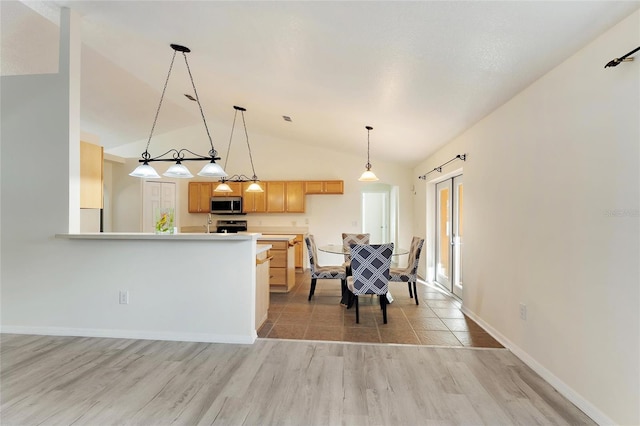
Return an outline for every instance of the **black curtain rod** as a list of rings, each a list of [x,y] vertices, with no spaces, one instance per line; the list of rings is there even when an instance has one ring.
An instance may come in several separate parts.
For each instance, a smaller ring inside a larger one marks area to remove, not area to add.
[[[426,176],[431,173],[436,171],[440,173],[442,172],[442,167],[443,167],[450,163],[459,159],[463,161],[466,161],[466,154],[460,154],[455,157],[439,166],[428,172],[418,177],[418,178],[422,180],[426,180]]]

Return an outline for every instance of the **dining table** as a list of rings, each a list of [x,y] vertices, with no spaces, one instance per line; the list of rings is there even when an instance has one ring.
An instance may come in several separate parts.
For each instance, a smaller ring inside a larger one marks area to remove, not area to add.
[[[318,246],[318,250],[324,252],[334,254],[344,255],[350,253],[349,249],[342,244],[328,244],[326,245]],[[340,303],[343,306],[347,306],[349,303],[349,291],[345,284],[342,289],[342,295]],[[396,247],[394,245],[394,250],[391,256],[396,256],[405,255],[409,254],[409,250],[404,248]],[[390,294],[390,292],[387,292],[388,303],[392,303],[393,299]],[[351,275],[351,271],[350,267],[346,267],[346,274],[347,276]]]

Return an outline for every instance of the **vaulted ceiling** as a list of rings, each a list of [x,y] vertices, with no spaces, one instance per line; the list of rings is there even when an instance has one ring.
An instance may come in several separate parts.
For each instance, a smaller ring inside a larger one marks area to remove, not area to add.
[[[1,1],[1,75],[57,73],[59,7],[75,9],[82,21],[82,130],[99,135],[106,150],[147,138],[173,52],[170,42],[190,47],[189,63],[207,120],[230,128],[234,104],[247,107],[247,120],[253,144],[260,144],[260,135],[362,155],[366,149],[366,125],[372,126],[372,160],[382,159],[414,165],[461,133],[639,7],[639,1],[427,1],[420,2],[130,1]],[[183,95],[193,94],[183,62],[176,62],[156,132],[166,132],[201,123],[199,109]],[[611,46],[611,54],[592,66],[597,67],[637,46]],[[292,122],[284,121],[282,116],[291,116]]]

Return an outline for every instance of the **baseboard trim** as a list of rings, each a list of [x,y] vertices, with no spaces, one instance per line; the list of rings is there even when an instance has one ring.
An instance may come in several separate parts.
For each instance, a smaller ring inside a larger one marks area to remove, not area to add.
[[[151,340],[181,341],[190,342],[219,343],[238,344],[252,344],[258,339],[255,330],[251,336],[239,335],[223,335],[203,333],[161,332],[152,331],[130,330],[102,329],[69,328],[51,327],[6,326],[3,324],[0,328],[1,333],[14,334],[61,336],[88,337],[117,338]]]
[[[615,422],[599,409],[537,361],[526,352],[480,318],[473,312],[468,309],[463,305],[462,308],[463,313],[468,316],[484,328],[487,332],[545,380],[557,391],[566,398],[599,425],[615,425]]]

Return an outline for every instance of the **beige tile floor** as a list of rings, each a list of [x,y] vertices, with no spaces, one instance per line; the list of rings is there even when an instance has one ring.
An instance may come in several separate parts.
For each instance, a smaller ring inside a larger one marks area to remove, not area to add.
[[[289,294],[272,293],[268,318],[258,332],[258,337],[267,338],[405,344],[445,346],[502,348],[503,346],[487,333],[476,323],[462,313],[460,302],[436,287],[418,284],[418,289],[420,305],[415,305],[414,299],[410,299],[406,283],[390,283],[390,289],[395,301],[387,307],[388,323],[384,325],[377,297],[360,297],[360,324],[355,323],[355,308],[347,309],[339,305],[341,296],[339,280],[318,280],[314,297],[308,302],[310,282],[309,272],[296,274],[296,285]]]

